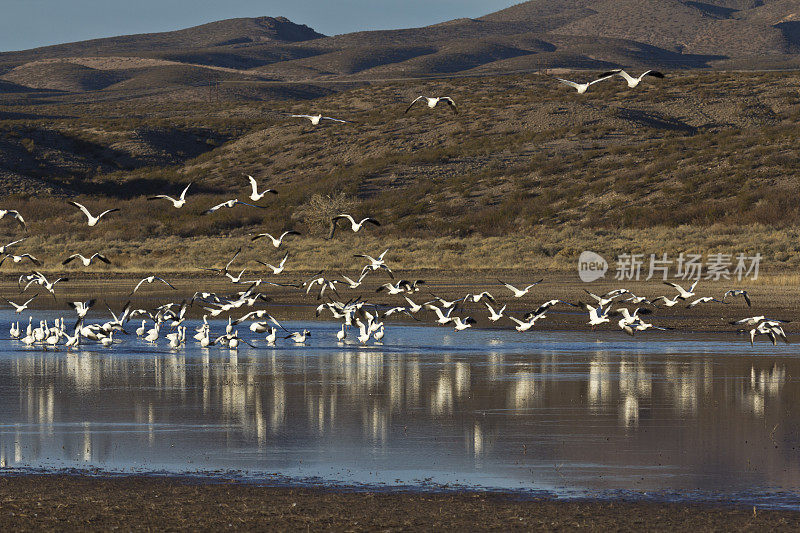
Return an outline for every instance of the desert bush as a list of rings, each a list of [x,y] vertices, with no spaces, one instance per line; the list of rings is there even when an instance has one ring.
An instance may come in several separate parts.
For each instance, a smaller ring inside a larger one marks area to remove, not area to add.
[[[359,204],[357,200],[348,196],[343,192],[333,195],[314,194],[308,201],[297,208],[291,216],[292,220],[301,221],[305,225],[307,233],[317,236],[325,236],[329,233],[331,225],[331,219],[335,216],[343,213],[352,214]]]

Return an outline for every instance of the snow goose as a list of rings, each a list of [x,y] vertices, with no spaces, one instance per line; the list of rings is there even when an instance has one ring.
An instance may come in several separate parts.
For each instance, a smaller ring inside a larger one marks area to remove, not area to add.
[[[156,281],[159,281],[168,286],[173,290],[177,290],[177,288],[167,281],[155,275],[150,276],[146,277],[139,281],[133,290],[129,295],[133,295],[140,287],[144,283],[152,284]]]
[[[346,123],[350,122],[345,120],[324,116],[321,114],[314,115],[300,114],[294,114],[290,116],[293,118],[302,118],[307,119],[315,126],[319,125],[322,120],[327,120],[340,123]]]
[[[687,305],[686,308],[692,308],[700,304],[712,302],[721,303],[726,303],[721,300],[719,300],[713,297],[708,296],[706,297],[702,297],[698,298]]]
[[[405,293],[406,291],[405,287],[401,286],[401,282],[405,280],[399,280],[396,284],[388,283],[382,285],[376,289],[376,292],[380,292],[385,291],[390,295],[394,295],[401,294]]]
[[[694,296],[695,294],[694,290],[699,280],[696,280],[691,286],[688,291],[679,285],[675,283],[671,282],[664,282],[664,284],[674,287],[678,292],[678,298],[682,300],[686,300]]]
[[[508,283],[506,283],[498,279],[498,282],[503,285],[514,293],[514,297],[518,298],[522,297],[528,293],[530,289],[539,284],[544,280],[542,279],[527,286],[522,289],[519,289]]]
[[[41,266],[42,262],[30,254],[26,253],[20,255],[6,254],[0,261],[1,266],[5,260],[9,258],[15,263],[19,263],[26,259],[32,263],[37,266]]]
[[[484,303],[488,310],[490,314],[488,320],[495,322],[502,318],[507,305],[503,305],[499,310],[495,311],[489,303],[490,302],[484,302]]]
[[[724,302],[727,297],[730,296],[736,297],[737,296],[742,296],[744,299],[748,307],[751,307],[751,301],[748,293],[746,290],[738,289],[733,289],[725,292],[722,301]]]
[[[271,269],[273,274],[274,275],[278,275],[284,272],[285,264],[289,254],[288,251],[284,256],[277,267],[271,264],[263,262],[257,259],[256,262]]]
[[[251,201],[256,202],[260,200],[270,193],[276,195],[279,193],[276,190],[268,188],[263,190],[259,194],[258,190],[258,186],[256,180],[251,176],[247,174],[251,187],[252,191],[249,197]]]
[[[415,99],[410,104],[405,111],[404,114],[408,113],[415,104],[420,101],[425,100],[426,104],[429,109],[434,109],[440,102],[444,102],[452,109],[455,114],[458,114],[458,109],[454,101],[451,97],[434,97],[420,96]]]
[[[572,87],[577,90],[577,94],[582,94],[586,93],[590,86],[594,84],[611,78],[615,74],[608,74],[586,83],[579,83],[564,79],[560,78],[554,78],[563,84]]]
[[[96,217],[92,215],[86,207],[79,203],[74,201],[69,201],[68,203],[76,207],[81,211],[82,211],[87,218],[87,222],[89,227],[93,227],[97,225],[101,218],[110,213],[116,212],[121,210],[118,208],[114,208],[106,210],[102,212]]]
[[[93,306],[96,302],[95,298],[84,302],[68,302],[68,305],[73,308],[76,312],[78,317],[79,323],[86,316],[88,312]]]
[[[311,336],[311,332],[305,329],[301,332],[294,332],[283,338],[287,339],[292,338],[296,344],[304,344],[307,338]]]
[[[19,223],[21,227],[25,230],[27,230],[27,225],[20,213],[16,210],[0,209],[0,219],[2,219],[7,215],[8,215]]]
[[[373,337],[374,338],[376,342],[381,343],[385,335],[384,323],[380,323],[379,329],[374,332]]]
[[[650,309],[644,308],[637,308],[631,313],[629,309],[624,307],[622,307],[608,313],[611,316],[622,316],[619,322],[629,325],[639,320],[639,314],[645,315],[653,312]]]
[[[787,320],[772,319],[768,319],[763,315],[761,316],[757,316],[745,318],[737,321],[732,321],[728,323],[735,325],[751,326],[755,326],[764,321],[773,322],[779,324],[783,324],[791,322]]]
[[[265,338],[265,339],[268,344],[268,345],[273,346],[276,344],[278,330],[277,329],[273,327],[270,332]]]
[[[391,271],[385,263],[385,256],[388,251],[388,248],[376,258],[364,253],[358,254],[354,254],[354,257],[361,257],[366,259],[371,262],[362,269],[362,274],[366,271],[376,271],[380,269],[385,269],[392,279],[394,279],[393,273]]]
[[[345,340],[347,334],[346,331],[346,325],[342,324],[341,328],[336,334],[337,341],[341,343]]]
[[[614,69],[600,75],[597,81],[616,75],[618,75],[625,79],[629,88],[636,88],[646,76],[650,76],[662,79],[665,77],[663,73],[653,70],[648,70],[639,76],[637,77],[630,76],[624,69]]]
[[[425,304],[426,308],[434,312],[437,316],[437,323],[441,325],[445,325],[453,321],[453,320],[450,316],[454,308],[454,307],[448,308],[446,314],[442,312],[442,309],[432,304]]]
[[[676,305],[681,301],[680,295],[677,295],[671,299],[665,296],[661,296],[657,298],[655,298],[652,302],[654,306],[659,301],[663,302],[664,307],[672,307]]]
[[[36,295],[28,300],[22,304],[17,304],[6,298],[2,298],[7,302],[11,305],[11,306],[15,308],[15,314],[19,314],[23,311],[28,308],[28,306],[32,301],[38,297],[37,293]]]
[[[421,310],[426,306],[433,303],[433,301],[426,302],[422,304],[418,304],[416,303],[406,296],[403,297],[408,302],[409,306],[407,309],[407,311],[413,314],[417,313]]]
[[[546,311],[553,306],[560,303],[576,307],[575,305],[568,302],[557,299],[553,299],[543,303],[536,309],[530,312],[523,316],[523,320],[528,320],[532,317],[543,315],[545,311]]]
[[[88,267],[94,259],[96,259],[106,264],[111,264],[111,262],[103,255],[99,253],[95,253],[87,258],[81,254],[77,253],[71,255],[62,262],[62,265],[66,265],[76,259],[80,259],[84,267]]]
[[[596,300],[599,307],[604,307],[610,304],[613,300],[622,295],[628,293],[627,289],[616,289],[608,292],[600,296],[596,295],[585,289],[583,291]]]
[[[332,239],[338,226],[337,225],[339,220],[349,220],[353,232],[357,232],[362,228],[365,223],[369,223],[379,227],[381,224],[377,220],[371,217],[366,217],[357,222],[350,214],[339,214],[331,219],[331,229],[327,239]]]
[[[358,280],[354,280],[343,274],[340,274],[344,281],[350,289],[354,289],[358,288],[361,284],[364,278],[365,278],[368,272],[362,272]]]
[[[465,329],[470,328],[473,324],[477,323],[473,318],[469,316],[463,319],[460,317],[454,317],[452,321],[454,325],[454,331],[462,331]]]
[[[277,248],[282,244],[284,238],[289,235],[301,235],[301,233],[295,230],[287,230],[281,234],[278,238],[273,237],[270,233],[263,233],[255,235],[251,239],[251,243],[264,237],[267,237],[271,240],[274,247]]]
[[[231,208],[235,207],[238,204],[245,205],[256,208],[265,209],[265,207],[251,204],[241,201],[237,199],[233,199],[221,203],[214,206],[205,211],[202,212],[203,215],[211,214],[224,207]]]
[[[0,246],[0,255],[6,254],[9,248],[21,242],[26,239],[22,238],[24,239],[19,239],[11,242],[2,246]]]
[[[600,306],[594,307],[589,304],[579,302],[579,306],[583,307],[589,314],[590,321],[587,323],[591,326],[593,330],[599,325],[610,322],[609,315],[608,317],[609,308],[604,309]]]
[[[186,201],[185,197],[188,190],[193,183],[189,183],[183,190],[178,199],[175,199],[167,195],[158,195],[148,198],[148,200],[152,200],[163,199],[169,200],[173,204],[174,208],[179,209],[185,205]]]
[[[520,320],[508,314],[508,318],[516,324],[515,329],[519,332],[525,332],[531,329],[535,324],[536,320],[538,320],[539,316],[533,318],[528,320]]]

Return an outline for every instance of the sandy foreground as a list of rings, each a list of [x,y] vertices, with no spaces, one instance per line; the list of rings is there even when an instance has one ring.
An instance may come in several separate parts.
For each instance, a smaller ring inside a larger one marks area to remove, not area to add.
[[[419,304],[431,299],[433,294],[451,300],[488,290],[497,300],[494,309],[508,303],[506,313],[519,317],[547,300],[558,298],[572,303],[594,301],[583,291],[587,289],[596,294],[623,287],[637,295],[652,298],[663,295],[672,296],[678,292],[659,280],[643,281],[602,280],[583,284],[574,273],[553,273],[506,271],[397,271],[394,279],[426,280],[420,291],[408,296]],[[96,275],[72,275],[69,281],[56,286],[56,300],[44,290],[34,286],[21,295],[15,277],[6,276],[0,282],[0,294],[20,303],[38,292],[39,296],[30,307],[34,309],[63,309],[67,316],[72,313],[65,302],[97,298],[96,310],[105,311],[105,303],[117,311],[130,299],[133,306],[151,309],[166,302],[178,302],[191,298],[195,291],[212,291],[220,295],[229,295],[247,288],[246,284],[234,284],[218,276],[165,273],[161,275],[179,289],[175,291],[162,284],[145,285],[131,297],[130,291],[142,277],[134,273]],[[753,305],[749,308],[741,297],[727,297],[727,304],[708,303],[687,310],[685,301],[671,308],[653,309],[653,313],[642,318],[657,325],[684,331],[736,332],[730,321],[757,315],[793,321],[785,326],[787,333],[800,332],[800,302],[800,285],[784,283],[780,280],[761,279],[755,282],[701,281],[696,290],[697,296],[713,296],[721,300],[725,291],[732,288],[747,288]],[[314,310],[320,303],[328,300],[328,294],[321,301],[299,289],[262,285],[258,290],[270,298],[270,302],[261,302],[258,307],[270,310],[279,320],[317,320]],[[355,291],[339,284],[339,294],[330,296],[344,302],[358,297],[372,303],[394,306],[408,305],[402,296],[376,292],[377,287],[392,280],[383,272],[367,277],[365,283]],[[586,312],[559,303],[530,331],[545,330],[588,329]],[[456,314],[473,316],[478,322],[477,327],[510,328],[515,325],[507,318],[495,323],[487,322],[488,311],[483,303],[470,303]],[[544,282],[534,288],[525,297],[517,298],[497,280],[520,287],[543,278]],[[417,314],[418,322],[402,314],[395,314],[388,322],[433,324],[435,317],[431,312]],[[291,272],[279,277],[269,276],[264,279],[283,282],[303,281],[315,272]],[[199,317],[205,312],[198,303],[189,310],[190,317]],[[618,331],[613,318],[612,323],[601,326],[600,330]],[[244,307],[231,313],[236,318],[249,310]],[[624,304],[622,296],[616,301],[633,309],[636,305]],[[330,314],[322,313],[321,319],[330,320]],[[687,289],[691,282],[677,281]],[[325,274],[336,279],[336,274]]]
[[[109,530],[119,528],[126,530],[273,530],[400,531],[413,530],[462,531],[485,530],[639,530],[662,531],[690,530],[749,531],[797,531],[800,526],[800,513],[692,504],[612,502],[606,501],[521,500],[508,495],[477,493],[360,492],[291,488],[261,487],[233,482],[209,483],[182,478],[130,477],[111,478],[65,475],[0,476],[0,528],[6,531],[59,530]]]

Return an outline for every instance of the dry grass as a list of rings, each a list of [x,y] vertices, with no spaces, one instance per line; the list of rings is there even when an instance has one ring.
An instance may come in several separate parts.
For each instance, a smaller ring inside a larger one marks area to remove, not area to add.
[[[82,216],[62,199],[31,192],[7,196],[0,207],[20,209],[29,221],[31,238],[25,247],[35,254],[58,255],[74,247],[103,250],[117,257],[119,268],[134,270],[168,267],[188,271],[196,264],[218,263],[256,232],[274,233],[293,228],[313,237],[322,233],[312,198],[342,198],[356,215],[372,215],[383,223],[359,241],[360,251],[391,249],[400,266],[425,268],[482,267],[572,269],[578,253],[588,248],[610,257],[623,253],[716,252],[762,254],[764,269],[780,272],[800,265],[798,245],[800,168],[792,154],[799,134],[800,100],[793,93],[800,79],[797,73],[688,73],[675,74],[631,92],[610,81],[581,97],[544,76],[504,76],[405,83],[378,83],[307,102],[280,103],[221,99],[215,102],[83,101],[74,96],[4,101],[0,122],[0,142],[9,146],[8,158],[0,154],[0,169],[12,185],[20,174],[49,185],[96,210],[113,203],[123,209],[92,229],[84,227]],[[346,268],[352,264],[349,248],[305,237],[290,245],[299,267]],[[202,210],[223,200],[248,194],[245,172],[281,193],[262,202],[267,209],[240,207],[201,217]],[[443,110],[416,109],[403,116],[404,103],[419,92],[451,95],[462,104],[460,116]],[[316,128],[286,119],[285,113],[315,110],[354,119],[357,123]],[[144,199],[154,193],[177,194],[186,182],[193,182],[186,208]],[[166,146],[169,157],[154,157]],[[500,106],[495,95],[505,95]]]
[[[139,239],[112,239],[55,235],[51,236],[31,235],[15,252],[27,251],[47,262],[40,270],[54,272],[88,271],[93,272],[198,272],[200,266],[219,266],[225,264],[238,248],[244,248],[233,268],[248,268],[262,276],[265,270],[254,259],[276,264],[288,249],[287,272],[328,271],[353,271],[363,266],[364,260],[352,254],[363,252],[375,255],[389,248],[388,263],[393,268],[403,270],[486,270],[508,269],[541,274],[575,272],[579,254],[585,250],[595,251],[609,260],[612,277],[616,256],[629,253],[660,256],[665,253],[673,260],[681,253],[698,253],[706,257],[711,253],[761,255],[761,284],[797,284],[800,280],[793,272],[800,264],[800,230],[794,228],[777,230],[764,226],[752,226],[734,229],[721,224],[705,228],[689,227],[610,230],[591,230],[581,227],[540,228],[530,236],[406,238],[371,234],[343,231],[332,240],[316,237],[290,237],[282,248],[277,251],[266,239],[252,243],[244,230],[215,237],[181,237],[177,235]],[[96,264],[86,269],[76,263],[61,268],[60,261],[74,251],[86,254],[100,250],[114,262],[112,266]],[[30,271],[31,265],[5,262],[1,270],[10,273]]]

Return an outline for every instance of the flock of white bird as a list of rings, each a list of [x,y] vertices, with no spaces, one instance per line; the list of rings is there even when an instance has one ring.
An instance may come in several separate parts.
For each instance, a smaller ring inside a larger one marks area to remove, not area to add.
[[[397,297],[400,305],[371,302],[358,295],[343,302],[338,287],[352,291],[359,289],[367,276],[382,272],[394,280],[394,275],[386,261],[387,250],[376,257],[363,253],[353,255],[367,260],[356,279],[343,274],[336,278],[324,276],[322,270],[303,282],[285,282],[244,279],[246,267],[237,272],[231,269],[242,249],[240,247],[224,267],[205,269],[247,288],[226,296],[198,290],[188,301],[166,303],[153,309],[133,309],[130,300],[118,315],[107,307],[112,318],[98,323],[87,324],[87,316],[98,300],[67,303],[76,312],[76,321],[70,335],[64,317],[59,318],[51,325],[41,320],[36,328],[31,315],[24,332],[18,320],[10,327],[10,336],[26,345],[78,347],[82,342],[95,342],[107,347],[121,342],[119,334],[129,335],[125,327],[132,320],[142,320],[134,334],[150,343],[158,343],[165,329],[164,338],[172,348],[179,348],[187,342],[185,321],[189,307],[197,305],[204,311],[202,323],[192,337],[201,347],[222,346],[236,350],[242,343],[255,346],[239,336],[237,326],[247,321],[252,334],[266,334],[264,340],[268,346],[275,346],[282,339],[303,345],[312,334],[309,330],[289,331],[265,309],[253,309],[271,300],[260,289],[271,286],[295,289],[322,301],[316,308],[316,317],[326,312],[343,324],[336,334],[338,343],[381,343],[385,335],[385,319],[399,313],[419,322],[422,313],[430,313],[436,323],[462,332],[478,322],[466,312],[482,303],[489,322],[496,323],[505,318],[519,332],[529,331],[556,305],[585,310],[592,329],[615,321],[619,329],[632,336],[641,331],[669,329],[644,321],[642,317],[661,307],[670,307],[683,303],[689,308],[711,303],[727,304],[726,298],[741,296],[749,308],[752,301],[745,290],[731,289],[720,299],[695,294],[697,280],[688,290],[675,283],[664,282],[678,291],[673,297],[660,296],[651,300],[635,295],[626,289],[617,289],[600,296],[585,290],[593,303],[572,303],[557,299],[549,300],[522,316],[511,316],[488,290],[449,301],[428,291],[432,299],[418,303],[413,300],[425,284],[424,280],[389,281],[379,286],[375,292]],[[789,343],[782,326],[788,321],[755,316],[730,323],[749,330],[750,342],[760,335],[767,336],[775,346],[779,340]],[[261,189],[255,178],[247,176],[251,190],[250,203],[231,198],[202,212],[209,215],[223,208],[234,208],[239,204],[263,209],[258,203],[270,194],[279,194],[273,189]],[[650,70],[635,78],[618,69],[604,73],[594,80],[583,84],[557,78],[583,95],[592,84],[620,75],[633,89],[647,76],[663,78],[663,74]],[[44,274],[35,270],[19,278],[20,293],[25,293],[35,285],[55,296],[56,285],[70,280],[62,277],[50,281]],[[14,254],[9,251],[26,239],[21,238],[0,247],[0,266],[7,260],[40,266],[43,262],[28,253]],[[330,220],[332,239],[340,222],[346,221],[354,234],[368,225],[381,226],[372,216],[357,220],[349,214],[341,213]],[[86,256],[76,253],[63,259],[62,266],[78,259],[85,268],[97,260],[110,265],[110,260],[100,252]],[[424,102],[431,110],[444,101],[456,114],[458,110],[452,98],[420,96],[408,106],[406,113],[418,102]],[[252,235],[251,241],[269,238],[274,249],[284,246],[286,238],[301,234],[290,229],[276,237],[269,233]],[[86,216],[88,227],[95,227],[103,218],[119,209],[107,209],[95,216],[81,203],[69,201]],[[176,199],[167,195],[152,196],[149,200],[167,200],[176,210],[186,206],[190,182]],[[515,298],[522,298],[535,288],[543,279],[520,288],[497,280]],[[145,284],[159,283],[177,291],[175,286],[156,274],[141,279],[130,292],[131,297]],[[224,314],[228,317],[224,334],[212,335],[208,317],[217,318]],[[277,266],[258,260],[276,276],[284,274],[289,255],[287,251]],[[8,216],[26,230],[27,224],[19,211],[0,209],[0,219]],[[20,304],[4,299],[20,315],[37,298],[37,294]],[[320,115],[291,115],[307,119],[316,126],[321,120],[346,121]],[[237,319],[232,316],[249,309]]]

